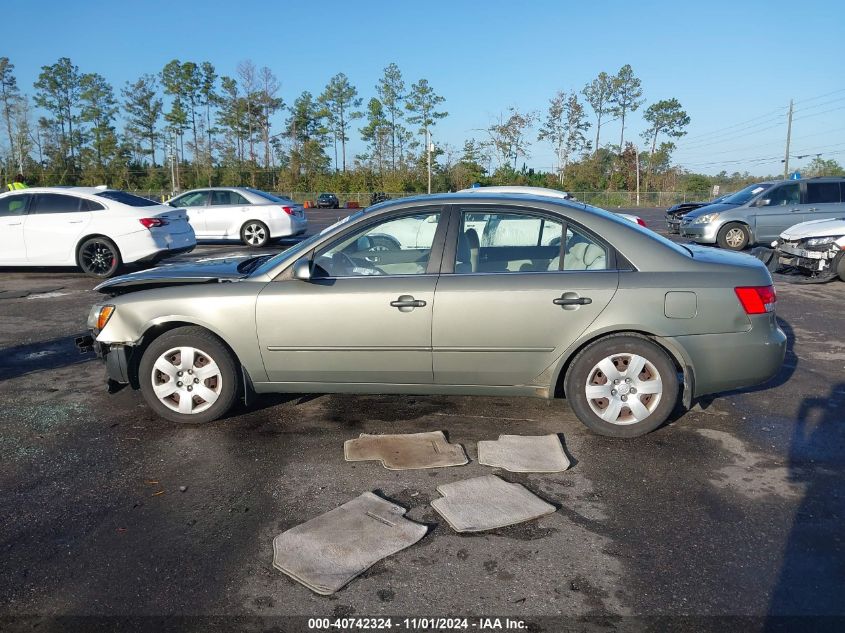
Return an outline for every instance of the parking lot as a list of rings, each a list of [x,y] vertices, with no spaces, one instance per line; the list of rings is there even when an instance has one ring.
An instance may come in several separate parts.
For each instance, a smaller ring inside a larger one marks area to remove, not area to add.
[[[747,616],[748,631],[763,628],[762,616],[800,615],[845,616],[845,485],[845,310],[845,283],[806,285],[777,281],[779,320],[790,341],[785,363],[778,377],[766,385],[707,399],[686,412],[679,409],[666,426],[640,439],[613,440],[588,433],[564,401],[482,397],[344,395],[266,396],[249,408],[209,426],[179,426],[157,418],[131,389],[107,395],[102,364],[74,349],[74,337],[84,332],[88,307],[98,299],[94,281],[72,270],[0,269],[0,399],[4,403],[0,436],[0,540],[0,616],[76,616],[514,616],[533,622],[534,630],[560,630],[544,616],[584,618],[608,631],[636,616]],[[370,489],[410,509],[407,517],[431,526],[418,544],[381,561],[333,597],[318,596],[272,568],[273,537]],[[563,474],[519,474],[497,471],[506,480],[521,483],[559,509],[542,519],[490,532],[463,535],[453,532],[430,506],[438,485],[492,472],[476,462],[475,443],[504,433],[526,435],[560,433],[573,466]],[[345,463],[342,443],[363,433],[406,433],[440,429],[467,449],[471,462],[461,468],[389,472],[377,462]],[[187,259],[245,251],[238,245],[217,244],[198,247]],[[345,212],[308,210],[311,233]],[[662,210],[637,210],[652,228],[662,230]],[[677,621],[706,628],[718,622],[695,619]]]

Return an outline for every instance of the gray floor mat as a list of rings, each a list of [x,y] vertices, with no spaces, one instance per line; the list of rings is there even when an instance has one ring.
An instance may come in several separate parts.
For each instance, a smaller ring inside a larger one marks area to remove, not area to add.
[[[358,497],[324,514],[314,518],[279,535],[273,541],[274,555],[273,566],[318,594],[329,595],[337,591],[378,561],[414,544],[426,534],[428,527],[403,518],[407,510],[370,492],[366,492]]]
[[[555,433],[543,436],[530,436],[508,435],[503,434],[495,441],[478,441],[478,463],[515,472],[529,472],[548,473],[565,471],[570,465],[559,438]]]
[[[392,470],[407,470],[446,467],[464,465],[469,461],[462,445],[449,443],[441,430],[423,433],[384,435],[361,434],[358,439],[348,440],[344,443],[344,454],[346,461],[380,460],[385,468]]]
[[[521,485],[507,482],[494,475],[489,475],[438,486],[437,491],[444,497],[432,500],[431,505],[450,525],[456,532],[474,532],[494,529],[511,525],[534,519],[555,512],[555,507],[545,502]]]

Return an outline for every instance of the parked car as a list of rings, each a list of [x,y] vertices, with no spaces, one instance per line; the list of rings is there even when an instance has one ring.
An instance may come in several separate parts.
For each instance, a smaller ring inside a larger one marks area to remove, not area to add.
[[[838,276],[840,280],[845,281],[845,214],[841,218],[826,220],[816,220],[800,223],[789,228],[780,235],[779,239],[773,242],[771,249],[761,249],[756,253],[758,257],[769,264],[769,269],[774,272],[795,272],[810,277],[818,281],[828,281]]]
[[[339,200],[335,194],[327,193],[322,193],[318,196],[315,207],[320,208],[327,208],[338,209],[340,205]]]
[[[668,208],[665,213],[667,227],[667,231],[671,234],[680,234],[680,224],[683,217],[690,212],[708,205],[717,204],[732,194],[729,193],[718,197],[708,202],[702,202],[690,201],[679,203]]]
[[[279,254],[166,266],[100,283],[96,290],[111,296],[92,307],[88,321],[93,334],[79,345],[94,346],[105,359],[112,390],[126,383],[140,389],[148,405],[160,416],[177,422],[204,423],[224,416],[240,393],[250,402],[256,392],[317,392],[566,396],[578,418],[598,434],[633,438],[663,424],[681,396],[688,407],[696,396],[762,383],[779,372],[787,341],[775,318],[775,294],[769,270],[755,258],[698,247],[684,247],[601,209],[549,197],[464,193],[400,199],[358,212]],[[532,222],[537,232],[529,244],[501,239],[488,246],[475,245],[473,224],[481,216],[489,223]],[[392,234],[409,216],[437,226],[431,237],[391,251],[374,250],[371,236]]]
[[[549,188],[528,186],[507,185],[503,186],[477,187],[460,190],[459,193],[473,193],[480,192],[510,194],[537,195],[573,201],[577,199],[568,192]],[[640,217],[632,214],[620,213],[615,213],[619,216],[647,228],[646,222]]]
[[[750,245],[770,243],[789,227],[801,222],[817,219],[831,219],[845,214],[845,177],[773,181],[754,184],[724,199],[721,203],[700,208],[687,214],[681,221],[680,234],[702,244],[717,244],[723,248],[740,251]]]
[[[76,266],[91,277],[111,277],[125,264],[155,263],[168,256],[192,250],[196,244],[196,237],[185,212],[126,192],[98,187],[37,187],[0,194],[0,266]]]
[[[308,223],[301,205],[296,204],[293,200],[251,188],[241,187],[214,187],[188,191],[170,200],[169,205],[186,209],[198,239],[205,240],[239,240],[250,247],[264,247],[270,240],[304,234],[307,230]]]

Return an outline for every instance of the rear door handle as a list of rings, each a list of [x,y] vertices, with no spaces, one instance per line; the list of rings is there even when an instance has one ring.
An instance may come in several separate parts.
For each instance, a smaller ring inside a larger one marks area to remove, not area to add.
[[[814,207],[812,208],[808,208],[807,211],[810,212],[814,212],[819,210],[819,209]]]
[[[390,302],[390,306],[397,308],[402,312],[409,312],[415,308],[427,306],[425,300],[418,300],[410,295],[401,295],[398,299]]]
[[[562,306],[575,305],[587,305],[592,303],[592,299],[588,297],[568,298],[561,297],[553,300],[553,304]]]
[[[68,221],[69,224],[76,224],[81,223],[84,221],[82,220],[76,220],[74,221]]]

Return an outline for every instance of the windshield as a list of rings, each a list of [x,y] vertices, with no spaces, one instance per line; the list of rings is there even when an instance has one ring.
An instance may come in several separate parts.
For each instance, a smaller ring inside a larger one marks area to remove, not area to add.
[[[773,185],[770,183],[760,183],[751,185],[739,191],[724,198],[721,202],[731,204],[743,205],[761,193],[768,189]]]
[[[247,190],[256,195],[272,202],[281,203],[289,203],[294,202],[289,198],[275,195],[255,189],[249,188]]]
[[[118,202],[122,204],[134,207],[145,207],[158,206],[162,203],[160,203],[144,198],[123,191],[111,190],[107,190],[96,194],[97,196]]]
[[[364,215],[364,209],[342,219],[319,232],[292,246],[271,257],[271,258],[261,263],[260,267],[255,272],[256,275],[264,274],[271,270],[282,261],[294,255],[307,252],[311,247],[315,243],[327,234],[342,225],[355,220]]]

